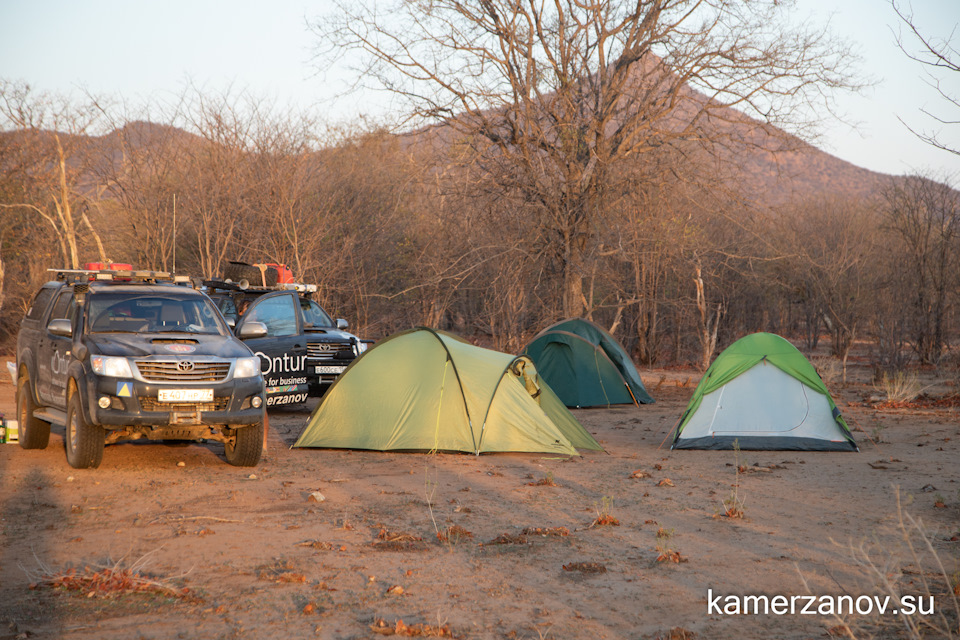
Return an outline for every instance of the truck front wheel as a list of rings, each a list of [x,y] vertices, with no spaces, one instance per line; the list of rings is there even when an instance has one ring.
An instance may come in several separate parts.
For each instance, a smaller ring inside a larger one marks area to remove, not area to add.
[[[263,423],[236,428],[233,442],[225,442],[225,456],[228,463],[234,466],[256,466],[260,459],[263,447],[264,431]]]
[[[105,431],[101,426],[88,424],[81,405],[79,393],[74,392],[69,399],[65,433],[66,456],[69,464],[74,468],[96,468],[101,464],[105,442]]]
[[[33,416],[36,407],[28,376],[24,376],[19,381],[17,396],[17,412],[19,435],[19,443],[22,449],[44,449],[49,445],[50,424]]]

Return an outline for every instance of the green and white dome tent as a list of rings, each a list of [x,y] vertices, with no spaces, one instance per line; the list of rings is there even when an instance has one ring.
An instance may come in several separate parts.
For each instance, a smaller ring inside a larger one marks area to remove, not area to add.
[[[769,333],[754,333],[738,340],[719,355],[702,378],[676,430],[671,449],[732,449],[736,446],[746,450],[859,451],[849,429],[820,377],[805,356],[783,337]]]
[[[378,450],[489,452],[539,452],[577,456],[577,449],[603,450],[538,375],[532,360],[474,346],[453,335],[423,327],[393,335],[375,345],[349,366],[318,404],[294,447],[344,448]]]

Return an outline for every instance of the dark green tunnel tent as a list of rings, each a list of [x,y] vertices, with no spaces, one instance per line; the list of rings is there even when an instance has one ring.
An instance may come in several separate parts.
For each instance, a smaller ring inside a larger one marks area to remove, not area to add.
[[[857,446],[845,422],[823,382],[807,358],[783,337],[769,333],[755,333],[742,338],[723,351],[704,374],[676,430],[672,449],[723,449],[829,451],[858,451]]]
[[[585,319],[573,318],[554,324],[536,336],[522,352],[535,363],[539,374],[567,407],[589,407],[627,404],[654,403],[653,398],[647,393],[640,376],[625,350],[611,335],[595,324]]]
[[[541,452],[576,456],[578,449],[603,450],[537,374],[537,369],[528,357],[518,357],[475,346],[447,333],[419,327],[387,338],[359,357],[326,393],[294,446],[380,450],[488,452]]]

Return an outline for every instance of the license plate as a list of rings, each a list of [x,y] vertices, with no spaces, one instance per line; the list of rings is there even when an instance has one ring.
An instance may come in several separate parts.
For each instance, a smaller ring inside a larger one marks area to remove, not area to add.
[[[212,402],[214,398],[214,389],[162,389],[158,391],[158,402],[177,403],[204,402]]]
[[[343,372],[346,368],[346,366],[318,366],[314,369],[316,374],[339,374]]]

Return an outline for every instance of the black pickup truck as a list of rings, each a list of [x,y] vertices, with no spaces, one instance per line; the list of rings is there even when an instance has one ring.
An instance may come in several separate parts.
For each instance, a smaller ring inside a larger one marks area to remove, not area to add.
[[[67,461],[75,468],[95,468],[101,463],[105,444],[131,439],[215,441],[224,443],[226,461],[235,466],[256,466],[261,456],[264,433],[265,393],[259,358],[237,337],[255,339],[266,334],[265,325],[251,321],[236,338],[212,301],[204,294],[188,285],[188,279],[157,272],[101,270],[61,271],[39,290],[21,325],[17,343],[17,414],[20,426],[20,446],[27,449],[47,447],[52,423],[64,425]]]
[[[267,327],[267,336],[243,340],[261,359],[262,371],[266,384],[268,406],[303,403],[310,396],[321,396],[356,357],[366,349],[370,341],[361,340],[346,331],[348,324],[342,319],[333,320],[311,296],[316,290],[315,285],[283,283],[270,287],[259,287],[222,280],[208,280],[203,282],[206,292],[214,301],[224,316],[239,334],[250,321],[263,322]]]

